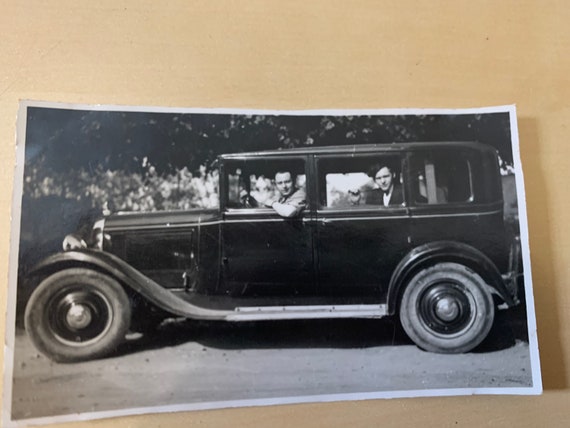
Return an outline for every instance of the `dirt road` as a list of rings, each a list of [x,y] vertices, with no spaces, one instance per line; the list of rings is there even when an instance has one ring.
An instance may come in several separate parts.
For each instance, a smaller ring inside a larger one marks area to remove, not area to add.
[[[434,388],[518,387],[532,385],[528,345],[523,339],[524,333],[510,322],[499,319],[498,326],[487,341],[474,352],[464,355],[440,355],[425,352],[412,345],[398,327],[385,320],[323,320],[307,322],[268,322],[253,324],[196,323],[177,321],[164,324],[152,337],[133,337],[114,355],[106,359],[75,364],[54,364],[37,352],[22,331],[17,333],[14,372],[12,418],[24,419],[83,412],[94,412],[126,408],[234,400],[380,391],[412,390]]]

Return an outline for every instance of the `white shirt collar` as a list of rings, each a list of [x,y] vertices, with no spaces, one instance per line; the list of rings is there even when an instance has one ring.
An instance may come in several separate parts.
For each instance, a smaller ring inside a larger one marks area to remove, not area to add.
[[[383,193],[383,202],[384,206],[388,206],[390,202],[391,197],[393,189],[393,185],[388,193]]]

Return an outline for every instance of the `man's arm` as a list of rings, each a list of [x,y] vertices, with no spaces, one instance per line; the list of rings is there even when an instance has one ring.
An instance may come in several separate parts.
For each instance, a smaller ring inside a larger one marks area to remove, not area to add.
[[[280,216],[287,218],[291,218],[297,216],[306,206],[306,196],[303,190],[297,190],[286,202],[282,203],[275,201],[267,201],[266,206],[270,207],[276,211]]]
[[[296,216],[304,209],[305,205],[301,205],[293,204],[288,202],[286,203],[272,202],[270,206],[281,216],[287,218],[291,218]]]

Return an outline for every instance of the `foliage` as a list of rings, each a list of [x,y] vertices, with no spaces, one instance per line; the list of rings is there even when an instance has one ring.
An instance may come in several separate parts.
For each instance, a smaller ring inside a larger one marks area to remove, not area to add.
[[[209,166],[219,154],[295,147],[349,144],[386,144],[394,142],[427,141],[480,141],[494,146],[506,163],[512,165],[512,153],[510,142],[509,115],[505,113],[453,115],[357,115],[344,116],[316,115],[279,115],[259,114],[255,115],[92,111],[29,108],[28,127],[26,138],[26,163],[30,165],[41,164],[52,168],[55,172],[83,168],[89,171],[101,166],[104,170],[140,172],[144,159],[155,167],[159,174],[170,174],[187,166],[192,171],[203,165]]]
[[[154,167],[148,165],[143,173],[97,169],[89,173],[84,169],[56,172],[43,168],[32,168],[26,171],[24,195],[32,199],[55,196],[70,200],[82,201],[101,212],[106,210],[117,211],[140,211],[175,210],[197,208],[212,208],[218,206],[218,170],[207,172],[205,167],[200,167],[198,171],[194,174],[186,167],[169,174],[159,175]]]
[[[145,211],[213,207],[218,204],[217,188],[218,182],[217,172],[212,163],[219,154],[226,153],[311,146],[347,144],[382,144],[411,141],[481,141],[493,145],[500,153],[503,163],[502,172],[513,168],[508,113],[452,115],[353,115],[346,116],[306,115],[163,113],[71,110],[40,108],[29,108],[26,137],[25,196],[34,199],[46,196],[56,196],[89,203],[92,208],[102,209],[107,204],[112,210]]]

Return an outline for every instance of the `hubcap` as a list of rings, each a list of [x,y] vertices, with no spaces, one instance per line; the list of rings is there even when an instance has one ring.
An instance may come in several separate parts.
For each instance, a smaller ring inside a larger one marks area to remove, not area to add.
[[[444,336],[448,336],[460,333],[470,326],[473,321],[475,316],[474,309],[473,297],[463,284],[458,282],[446,281],[437,281],[427,287],[419,297],[417,309],[420,319],[425,327],[435,333]]]
[[[445,297],[437,301],[435,311],[436,315],[442,320],[448,322],[454,320],[458,316],[460,311],[458,302],[454,299],[449,297]]]
[[[81,329],[87,327],[90,323],[92,319],[92,315],[89,308],[82,304],[72,304],[68,310],[66,316],[66,320],[69,326],[76,329]]]

